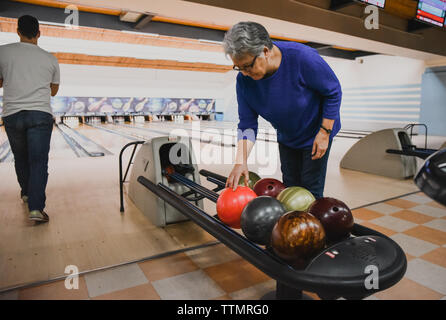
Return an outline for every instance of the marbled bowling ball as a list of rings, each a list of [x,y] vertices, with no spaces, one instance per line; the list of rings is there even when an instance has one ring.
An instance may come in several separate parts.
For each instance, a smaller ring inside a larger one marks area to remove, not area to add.
[[[325,245],[325,231],[320,221],[312,215],[303,211],[291,211],[281,216],[273,228],[271,238],[271,246],[275,254],[281,258],[291,263],[310,259],[322,250]]]
[[[306,189],[302,187],[297,186],[293,186],[287,188],[280,192],[277,198],[284,206],[287,211],[306,211],[315,200],[315,198],[311,192]]]

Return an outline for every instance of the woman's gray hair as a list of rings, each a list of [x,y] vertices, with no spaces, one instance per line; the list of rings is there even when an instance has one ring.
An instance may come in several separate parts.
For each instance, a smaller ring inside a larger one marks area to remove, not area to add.
[[[267,31],[261,24],[254,22],[239,22],[226,32],[223,42],[223,47],[226,55],[236,59],[240,58],[246,54],[250,54],[256,56],[261,54],[265,46],[270,49],[273,49],[273,44]]]

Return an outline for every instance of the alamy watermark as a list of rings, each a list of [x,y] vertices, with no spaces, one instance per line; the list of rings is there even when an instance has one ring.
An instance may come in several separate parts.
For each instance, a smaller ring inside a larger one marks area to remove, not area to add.
[[[79,11],[76,5],[69,5],[66,7],[64,13],[69,15],[65,18],[64,24],[65,22],[65,27],[69,29],[79,29]]]
[[[77,266],[73,265],[67,265],[65,269],[65,274],[69,274],[68,275],[65,280],[65,288],[68,290],[75,290],[79,289],[79,270]]]
[[[379,270],[377,266],[375,265],[369,265],[365,268],[364,272],[365,274],[369,274],[365,279],[364,284],[366,289],[369,290],[378,290],[379,288]]]
[[[178,145],[171,148],[169,154],[169,161],[173,164],[189,164],[188,155],[179,151],[182,144],[193,150],[194,164],[217,165],[234,165],[237,151],[233,146],[238,144],[238,137],[245,137],[252,141],[255,139],[255,132],[251,129],[236,132],[232,129],[219,130],[214,128],[206,128],[201,131],[200,122],[192,122],[191,130],[180,128],[176,128],[170,131],[169,137],[173,139],[177,138]],[[273,129],[267,129],[258,133],[256,142],[247,159],[247,164],[256,165],[259,175],[272,175],[276,173],[279,165],[278,148],[278,144],[270,142],[271,138],[276,136],[276,131]]]
[[[364,25],[367,30],[379,29],[379,8],[375,6],[371,5],[369,5],[365,7],[365,9],[364,13],[368,15],[365,19],[364,21]]]

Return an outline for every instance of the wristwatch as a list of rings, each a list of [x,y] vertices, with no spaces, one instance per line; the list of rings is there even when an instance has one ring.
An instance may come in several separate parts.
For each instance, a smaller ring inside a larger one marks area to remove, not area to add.
[[[320,127],[330,135],[332,131],[331,129],[328,129],[323,126],[324,125],[320,125]]]

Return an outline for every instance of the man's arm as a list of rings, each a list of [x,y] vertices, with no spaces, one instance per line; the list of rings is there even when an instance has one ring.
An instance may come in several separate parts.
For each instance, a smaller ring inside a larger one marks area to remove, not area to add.
[[[57,58],[54,55],[53,57],[53,61],[54,71],[51,83],[50,84],[51,92],[51,96],[55,96],[57,93],[59,88],[60,80],[60,69]]]
[[[50,85],[51,91],[51,96],[55,96],[57,93],[59,89],[59,84],[55,84],[51,83]]]

